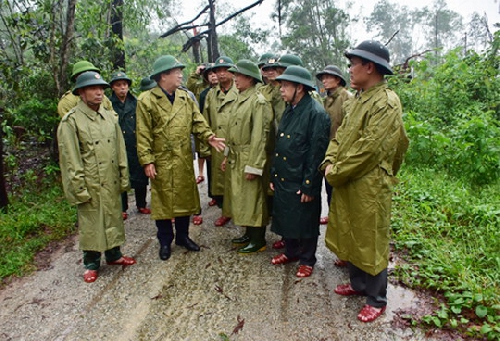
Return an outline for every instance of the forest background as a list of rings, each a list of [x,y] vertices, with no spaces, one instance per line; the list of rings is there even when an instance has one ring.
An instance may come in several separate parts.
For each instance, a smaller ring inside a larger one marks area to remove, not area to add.
[[[395,193],[392,225],[394,250],[402,260],[390,277],[414,289],[426,290],[437,299],[434,314],[418,319],[408,316],[409,325],[456,330],[465,337],[493,340],[500,339],[500,109],[500,24],[488,22],[488,13],[476,13],[466,18],[451,10],[445,0],[437,0],[431,5],[415,10],[395,1],[379,0],[368,16],[362,17],[350,12],[351,2],[340,9],[333,0],[273,0],[273,10],[262,13],[257,7],[251,7],[261,16],[266,16],[275,23],[273,31],[251,24],[251,16],[245,11],[218,25],[241,9],[224,1],[198,0],[200,9],[209,6],[197,18],[179,23],[180,12],[176,1],[166,0],[0,0],[0,277],[5,285],[14,276],[22,276],[34,270],[33,256],[48,244],[75,232],[74,222],[75,212],[65,201],[61,190],[54,135],[59,119],[55,109],[60,96],[73,86],[69,80],[72,64],[84,58],[99,67],[105,80],[117,69],[124,70],[133,80],[132,91],[137,92],[140,79],[150,74],[153,61],[161,55],[172,54],[186,64],[185,77],[194,70],[199,62],[213,61],[218,55],[227,55],[236,61],[243,58],[257,60],[262,52],[293,53],[301,56],[307,68],[315,73],[328,64],[336,64],[347,71],[344,51],[357,43],[349,34],[353,25],[363,25],[371,37],[388,44],[396,74],[389,78],[390,85],[400,96],[404,110],[404,119],[411,142]],[[262,0],[246,4],[260,4]]]

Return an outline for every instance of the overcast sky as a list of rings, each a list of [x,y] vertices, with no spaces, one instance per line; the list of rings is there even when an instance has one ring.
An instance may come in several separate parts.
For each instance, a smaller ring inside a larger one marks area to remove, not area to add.
[[[491,32],[496,31],[493,27],[493,23],[500,23],[499,4],[499,0],[446,0],[448,8],[461,14],[464,18],[465,22],[469,20],[472,13],[477,12],[480,14],[486,13],[487,14]],[[255,7],[246,13],[251,15],[251,24],[273,30],[277,30],[277,24],[270,19],[269,15],[273,10],[276,0],[264,0],[262,4]],[[192,19],[196,16],[199,8],[203,8],[208,2],[208,0],[192,0],[190,1],[180,1],[183,5],[182,12],[179,22]],[[379,0],[352,0],[353,6],[347,11],[352,15],[368,16],[372,11],[374,6]],[[222,7],[226,9],[232,7],[236,10],[241,9],[255,2],[255,0],[216,0],[216,6]],[[405,5],[411,8],[420,8],[433,5],[434,0],[388,0],[391,2],[395,2],[402,6]],[[366,34],[364,24],[361,23],[356,26],[351,26],[350,31],[351,37],[358,42],[365,39],[374,38]],[[337,3],[340,8],[345,9],[346,0],[339,0]]]

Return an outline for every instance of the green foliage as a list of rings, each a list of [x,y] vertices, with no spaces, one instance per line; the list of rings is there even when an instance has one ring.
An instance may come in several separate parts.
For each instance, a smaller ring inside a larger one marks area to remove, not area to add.
[[[407,263],[397,267],[396,274],[410,287],[425,288],[443,293],[445,300],[434,314],[424,317],[423,322],[439,328],[451,328],[477,336],[487,337],[492,340],[500,336],[500,272],[496,271],[500,268],[500,211],[498,207],[500,188],[500,182],[478,189],[469,185],[462,180],[457,180],[440,171],[407,168],[400,173],[402,181],[398,188],[393,213],[393,233],[396,249],[405,251]]]

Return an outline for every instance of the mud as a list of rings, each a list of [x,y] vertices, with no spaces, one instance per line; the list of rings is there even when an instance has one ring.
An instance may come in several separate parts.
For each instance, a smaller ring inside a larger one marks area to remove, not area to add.
[[[386,314],[374,322],[367,324],[359,322],[355,317],[365,302],[362,297],[346,298],[332,293],[335,286],[348,281],[347,270],[334,267],[335,256],[325,248],[320,236],[317,255],[318,261],[311,278],[299,279],[294,276],[298,265],[272,266],[269,260],[278,252],[270,247],[279,237],[267,231],[268,250],[257,254],[244,256],[237,254],[229,240],[242,234],[242,230],[231,223],[224,227],[215,227],[213,223],[220,214],[218,207],[207,207],[206,181],[200,185],[204,224],[200,226],[191,225],[191,238],[201,245],[201,253],[188,252],[183,248],[173,245],[172,257],[166,262],[159,260],[154,222],[147,216],[138,214],[134,209],[129,209],[129,218],[126,222],[127,241],[122,249],[126,255],[134,256],[139,263],[131,267],[109,266],[102,264],[97,282],[88,284],[83,281],[83,270],[77,237],[68,239],[64,245],[56,250],[41,255],[43,263],[50,264],[27,278],[15,281],[0,291],[0,340],[180,340],[201,341],[218,340],[273,341],[430,340],[422,330],[396,327],[394,322],[400,311],[410,311],[423,303],[412,291],[393,285],[389,286],[389,304]],[[130,207],[134,208],[133,195],[130,194]]]

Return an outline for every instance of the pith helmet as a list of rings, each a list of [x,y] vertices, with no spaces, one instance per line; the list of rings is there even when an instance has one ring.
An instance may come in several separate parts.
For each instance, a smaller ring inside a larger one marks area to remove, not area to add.
[[[261,67],[268,62],[269,59],[274,57],[274,54],[270,52],[266,52],[268,53],[264,53],[259,59],[257,64],[259,67],[259,68]]]
[[[292,65],[303,66],[303,62],[302,62],[301,58],[296,55],[292,54],[285,54],[278,59],[277,66],[287,68],[287,67]]]
[[[300,84],[302,84],[310,90],[314,89],[315,85],[313,81],[311,73],[306,69],[304,67],[295,65],[290,65],[284,72],[284,73],[276,78],[277,81],[283,81],[283,80]]]
[[[77,78],[75,86],[72,92],[73,92],[74,95],[78,95],[78,91],[76,90],[90,86],[96,85],[100,85],[104,87],[104,88],[108,88],[109,84],[105,81],[102,78],[100,74],[94,71],[88,71],[83,73]]]
[[[231,67],[228,71],[233,73],[237,73],[249,76],[255,79],[259,82],[262,82],[262,78],[259,67],[254,63],[249,60],[241,60],[237,62],[235,66]]]
[[[278,67],[278,64],[279,56],[273,56],[266,60],[264,65],[261,66],[263,70],[264,69],[269,68]]]
[[[78,62],[73,65],[73,68],[71,76],[71,81],[75,82],[77,76],[82,73],[87,71],[91,71],[100,72],[100,70],[90,62],[84,60]]]
[[[180,63],[176,58],[170,55],[163,55],[156,60],[153,65],[153,72],[151,76],[154,76],[160,74],[160,73],[168,71],[175,68],[181,68],[181,69],[185,68],[185,65]]]
[[[378,41],[371,40],[367,40],[360,43],[355,49],[345,52],[345,56],[349,59],[354,56],[359,57],[374,63],[382,67],[384,74],[392,75],[393,73],[391,68],[389,64],[390,60],[389,52],[387,48]]]
[[[120,80],[124,80],[128,82],[129,86],[131,86],[132,82],[132,80],[123,72],[119,71],[112,74],[112,78],[110,82],[110,86],[112,86],[113,82]]]
[[[141,91],[145,91],[151,89],[157,85],[156,81],[153,80],[149,77],[145,77],[141,80],[140,85],[140,89]]]
[[[326,74],[327,74],[339,77],[341,81],[341,86],[345,86],[347,82],[346,81],[340,69],[340,68],[335,65],[327,65],[321,72],[317,73],[316,78],[321,81],[321,77]]]
[[[230,68],[234,66],[234,64],[233,60],[229,57],[225,56],[222,56],[218,58],[217,59],[214,63],[213,69],[214,68],[223,67]]]

